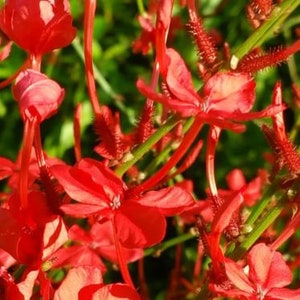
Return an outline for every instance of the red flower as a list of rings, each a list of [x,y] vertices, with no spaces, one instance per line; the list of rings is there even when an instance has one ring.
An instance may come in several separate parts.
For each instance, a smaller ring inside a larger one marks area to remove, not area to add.
[[[68,265],[75,267],[89,265],[97,266],[103,273],[107,269],[101,259],[103,257],[114,263],[118,264],[118,260],[114,244],[113,237],[112,227],[110,222],[106,222],[102,224],[95,223],[88,232],[76,225],[73,225],[68,232],[69,238],[74,244],[71,247],[63,248],[54,253],[54,262],[52,266],[55,268]],[[137,260],[143,256],[143,252],[142,249],[130,249],[122,248],[126,262],[132,262]]]
[[[104,285],[101,272],[98,268],[91,266],[84,266],[71,269],[66,277],[56,292],[55,291],[54,300],[77,299],[81,300],[90,299],[108,299],[139,300],[140,298],[136,291],[132,288],[125,284],[114,284]]]
[[[236,121],[240,121],[269,116],[283,109],[281,105],[273,105],[260,112],[254,113],[249,112],[253,107],[255,99],[255,83],[252,77],[248,73],[220,72],[212,76],[205,84],[203,88],[203,98],[198,94],[193,85],[191,74],[180,55],[174,49],[168,48],[162,64],[166,66],[161,72],[166,86],[164,94],[156,93],[140,79],[137,82],[137,86],[141,93],[148,98],[162,103],[183,117],[201,115],[204,121],[207,120],[213,124],[218,121],[215,125],[222,125],[219,119],[230,119]]]
[[[70,44],[76,34],[76,30],[72,25],[72,18],[70,11],[69,2],[66,0],[55,1],[51,0],[42,1],[38,0],[7,0],[3,8],[0,13],[0,28],[7,36],[22,48],[32,54],[38,56],[55,49],[64,47]]]
[[[247,256],[247,265],[243,268],[237,263],[227,258],[225,260],[225,269],[229,280],[230,280],[234,287],[230,288],[225,288],[217,285],[213,285],[212,288],[218,294],[239,299],[256,300],[275,300],[286,299],[295,300],[300,298],[300,289],[296,290],[291,290],[284,287],[290,284],[292,280],[292,273],[280,253],[271,250],[266,245],[261,243],[256,245],[252,248]]]
[[[91,159],[82,159],[75,167],[61,166],[53,166],[51,170],[53,174],[58,180],[70,197],[81,203],[71,204],[66,204],[60,207],[65,213],[75,216],[85,216],[96,214],[101,218],[112,220],[115,226],[118,237],[124,247],[133,248],[141,248],[148,247],[160,242],[164,238],[166,226],[165,215],[172,215],[177,214],[183,211],[185,207],[193,205],[194,202],[190,194],[179,188],[175,187],[162,189],[158,191],[151,191],[141,196],[135,195],[131,195],[124,182],[109,169],[101,163]]]
[[[39,122],[43,121],[53,115],[57,110],[64,97],[64,90],[54,81],[50,79],[45,75],[39,72],[29,69],[19,74],[13,87],[13,94],[16,100],[18,101],[20,113],[24,120],[33,116],[38,117]]]
[[[242,114],[248,113],[252,109],[255,99],[255,83],[253,79],[250,75],[246,73],[221,72],[217,73],[206,82],[203,89],[203,93],[206,98],[207,111],[211,111],[223,113],[226,112],[230,114],[234,114],[237,113]]]
[[[258,199],[260,199],[261,195],[261,191],[264,184],[266,183],[268,174],[266,170],[258,170],[258,176],[248,183],[246,181],[245,177],[243,173],[240,169],[235,169],[226,175],[226,179],[229,189],[230,190],[218,189],[219,195],[223,198],[230,196],[235,191],[239,191],[243,189],[242,194],[244,198],[244,204],[248,206],[254,205]]]
[[[35,268],[39,268],[42,262],[64,243],[66,239],[66,232],[64,224],[61,218],[54,215],[48,207],[46,198],[44,194],[38,191],[31,191],[28,196],[28,205],[27,209],[20,209],[19,200],[16,195],[12,195],[7,203],[8,209],[0,208],[0,220],[2,225],[0,229],[0,234],[2,238],[0,240],[0,247],[16,259],[18,263],[22,263],[27,264],[31,267]]]

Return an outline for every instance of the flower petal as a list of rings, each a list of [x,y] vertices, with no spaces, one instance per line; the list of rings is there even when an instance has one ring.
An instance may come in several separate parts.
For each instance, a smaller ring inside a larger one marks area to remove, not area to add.
[[[225,259],[225,265],[226,273],[231,282],[239,289],[251,295],[254,291],[253,283],[250,282],[250,281],[244,272],[242,267],[240,266],[235,262],[229,259]]]
[[[102,283],[102,276],[101,272],[98,268],[91,266],[84,266],[71,269],[54,295],[54,300],[77,299],[79,291],[84,287],[88,285],[97,284]]]
[[[203,92],[208,102],[208,111],[214,111],[246,113],[251,110],[255,100],[255,82],[251,76],[248,73],[220,72],[217,73],[208,80],[204,86]]]
[[[192,80],[191,74],[187,68],[183,60],[179,54],[173,48],[167,48],[166,54],[169,60],[169,64],[165,80],[169,89],[173,95],[184,103],[185,102],[189,103],[197,109],[200,110],[201,108],[201,104],[202,100],[200,96],[196,92],[193,85]]]
[[[249,267],[249,277],[252,282],[263,287],[266,287],[268,279],[271,274],[270,273],[270,269],[272,262],[274,254],[274,251],[271,251],[269,247],[262,243],[258,243],[260,244],[257,244],[252,248],[247,256],[247,259]]]
[[[279,252],[275,252],[272,259],[269,271],[268,277],[265,283],[266,288],[280,288],[284,287],[288,285],[292,282],[292,273],[281,254]]]
[[[98,210],[103,209],[107,207],[110,200],[104,191],[103,187],[95,182],[92,178],[91,174],[80,169],[75,167],[64,166],[60,165],[55,166],[51,167],[51,171],[54,177],[56,177],[59,182],[63,187],[68,195],[73,199],[82,203],[92,205],[98,206]]]
[[[156,208],[149,207],[145,207],[131,201],[126,202],[121,207],[115,214],[115,224],[118,236],[121,242],[125,247],[130,248],[143,248],[152,246],[160,242],[165,237],[166,223],[165,219],[162,215]]]
[[[40,122],[46,119],[55,114],[64,97],[64,90],[55,81],[50,79],[45,75],[39,72],[34,70],[29,69],[22,72],[17,76],[15,84],[12,89],[14,97],[18,102],[20,112],[24,120],[30,117],[35,116],[39,117]]]
[[[264,299],[267,300],[299,300],[300,298],[300,289],[295,290],[291,290],[286,288],[272,288],[265,297]]]
[[[145,206],[158,208],[161,213],[167,216],[169,216],[181,213],[185,208],[192,207],[195,203],[191,194],[187,192],[181,188],[177,187],[171,187],[163,189],[156,191],[151,191],[144,194],[138,201],[141,204]]]
[[[97,285],[92,286],[88,286],[81,289],[78,296],[78,300],[84,300],[88,299],[97,300],[104,300],[102,299],[109,300],[140,300],[140,298],[138,294],[134,289],[129,286],[125,284],[115,283],[117,284],[113,284],[103,285],[103,284],[96,286]]]

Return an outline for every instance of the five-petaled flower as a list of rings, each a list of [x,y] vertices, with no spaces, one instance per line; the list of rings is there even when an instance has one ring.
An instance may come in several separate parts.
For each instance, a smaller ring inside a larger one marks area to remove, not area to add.
[[[279,105],[271,105],[261,112],[250,112],[255,102],[255,81],[249,74],[244,72],[238,73],[230,71],[216,73],[205,83],[202,89],[203,97],[194,88],[191,75],[183,59],[175,49],[168,48],[163,60],[163,66],[167,66],[161,72],[165,84],[164,93],[157,93],[140,78],[137,82],[137,86],[140,92],[145,96],[151,99],[162,103],[183,117],[187,117],[200,115],[204,122],[221,126],[225,119],[229,119],[235,122],[260,118],[272,115],[277,112],[281,111],[283,107]]]
[[[51,167],[51,171],[65,190],[68,195],[79,203],[64,204],[60,207],[66,214],[79,217],[95,215],[101,220],[111,220],[117,232],[118,237],[123,246],[129,248],[149,247],[160,242],[164,238],[166,227],[166,223],[165,216],[169,216],[181,213],[186,208],[194,205],[194,201],[191,195],[184,190],[178,187],[170,187],[155,191],[151,191],[141,195],[132,195],[124,182],[102,163],[95,160],[86,158],[78,162],[76,166],[55,166]]]
[[[292,283],[292,274],[282,255],[278,252],[271,250],[266,244],[261,243],[255,245],[249,252],[247,256],[247,265],[243,267],[239,264],[231,259],[225,258],[225,266],[226,274],[231,284],[227,284],[226,286],[212,285],[211,287],[217,294],[229,297],[234,297],[234,299],[257,300],[283,300],[285,299],[296,300],[300,298],[300,289],[296,290],[292,290],[284,287]]]

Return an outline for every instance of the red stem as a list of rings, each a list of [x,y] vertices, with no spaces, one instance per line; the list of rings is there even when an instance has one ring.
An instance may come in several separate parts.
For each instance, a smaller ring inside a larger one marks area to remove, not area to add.
[[[34,70],[40,72],[41,68],[41,66],[42,56],[40,55],[35,55],[31,54],[29,58],[30,67]]]
[[[299,227],[300,223],[300,212],[298,212],[289,223],[281,233],[271,245],[269,249],[276,250],[286,241],[296,232]]]
[[[19,184],[20,190],[20,203],[22,208],[26,210],[28,203],[28,184],[29,170],[31,154],[34,137],[36,127],[37,123],[37,119],[38,118],[34,117],[31,119],[26,119],[24,127],[23,138],[24,143],[22,149],[21,165],[20,174],[20,180]]]
[[[202,261],[204,254],[204,247],[202,241],[201,243],[201,239],[199,239],[197,250],[197,256],[195,262],[194,268],[193,277],[195,280],[199,279],[202,266]]]
[[[112,217],[111,222],[112,220],[113,234],[115,247],[118,259],[120,269],[124,282],[134,289],[136,289],[135,288],[130,275],[127,264],[124,258],[122,249],[122,245],[121,245],[117,235],[114,219],[114,217]]]
[[[94,113],[96,116],[100,115],[101,111],[99,103],[99,99],[97,94],[93,68],[92,50],[93,36],[93,32],[94,22],[96,7],[96,0],[85,0],[84,28],[84,48],[85,66],[85,70],[88,89],[89,94]]]
[[[142,258],[138,260],[138,270],[139,278],[140,292],[142,299],[146,300],[150,300],[150,297],[148,287],[146,282],[144,266],[144,259],[142,256]]]
[[[74,132],[74,136],[75,146],[74,145],[75,156],[77,163],[80,159],[81,161],[81,142],[80,135],[81,137],[80,128],[80,122],[82,110],[82,105],[80,104],[79,103],[76,107],[74,118],[73,128]]]
[[[46,162],[44,154],[42,147],[41,138],[40,127],[38,124],[36,127],[34,138],[34,147],[37,160],[37,162],[39,166],[40,169],[46,167]]]
[[[217,145],[221,130],[219,127],[215,126],[211,126],[210,129],[208,139],[206,154],[206,173],[209,186],[210,190],[212,196],[218,196],[218,192],[215,180],[215,174],[214,170],[215,164],[215,155],[216,145]]]

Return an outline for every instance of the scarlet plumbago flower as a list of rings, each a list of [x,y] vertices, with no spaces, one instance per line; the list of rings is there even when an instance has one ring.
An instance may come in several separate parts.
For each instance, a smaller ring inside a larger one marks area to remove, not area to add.
[[[292,274],[282,256],[279,252],[272,251],[264,244],[257,244],[252,248],[247,256],[247,265],[243,267],[230,259],[225,258],[225,267],[226,273],[233,286],[226,288],[216,285],[210,286],[217,294],[238,299],[250,299],[254,300],[273,299],[298,299],[300,295],[300,290],[292,290],[284,287],[290,284],[292,280]]]
[[[193,206],[194,202],[190,194],[179,188],[174,187],[146,193],[143,195],[130,194],[124,182],[119,178],[109,169],[101,163],[91,159],[82,159],[75,167],[59,166],[53,166],[51,170],[70,197],[79,202],[75,204],[65,204],[61,208],[66,214],[77,217],[90,216],[96,216],[99,222],[110,221],[113,230],[114,240],[120,266],[125,282],[133,286],[124,261],[122,247],[131,248],[143,248],[151,246],[158,243],[164,238],[166,227],[165,215],[169,216],[182,212],[186,207]]]
[[[131,248],[142,247],[146,247],[160,242],[164,235],[166,225],[164,215],[171,215],[179,213],[183,211],[185,207],[193,205],[192,197],[186,192],[179,188],[168,188],[157,191],[148,192],[144,195],[131,195],[124,182],[120,179],[110,170],[101,163],[91,159],[83,159],[75,167],[59,166],[52,166],[51,170],[70,197],[81,203],[74,204],[66,204],[61,207],[65,213],[75,216],[99,215],[100,219],[112,220],[116,228],[118,237],[124,246]],[[91,170],[93,170],[93,175],[90,174]]]
[[[69,45],[74,38],[77,30],[72,26],[72,18],[70,12],[70,6],[68,0],[53,1],[51,0],[44,1],[36,0],[7,0],[0,13],[0,28],[8,37],[26,51],[35,56],[39,56],[47,52]]]
[[[71,269],[61,285],[55,293],[53,299],[56,300],[71,299],[77,296],[80,300],[97,298],[100,299],[122,299],[139,300],[140,298],[135,290],[128,286],[129,285],[120,284],[104,285],[101,271],[97,268],[92,266],[86,266],[82,267]]]
[[[110,222],[106,222],[102,223],[94,223],[88,231],[81,228],[77,225],[74,225],[69,229],[68,234],[69,238],[72,242],[72,246],[62,248],[54,253],[53,255],[55,259],[52,265],[52,268],[57,268],[63,266],[70,266],[74,267],[90,265],[97,267],[104,273],[107,269],[101,258],[108,260],[113,263],[118,264],[118,259],[114,244],[113,234],[113,230]],[[141,248],[134,248],[130,249],[123,247],[124,260],[129,263],[137,260],[143,256],[143,252]]]
[[[137,86],[144,95],[151,99],[161,102],[184,117],[201,115],[204,120],[217,125],[222,124],[222,118],[229,118],[237,121],[268,116],[274,114],[276,110],[271,106],[262,112],[256,113],[249,113],[254,103],[255,97],[254,93],[255,83],[249,74],[245,73],[223,72],[218,73],[210,78],[203,87],[204,99],[195,91],[192,82],[191,75],[179,54],[173,49],[166,50],[166,60],[168,64],[167,72],[164,77],[170,96],[156,93],[151,90],[142,80],[137,80]],[[276,109],[281,109],[278,105]],[[225,127],[226,121],[223,122]]]

